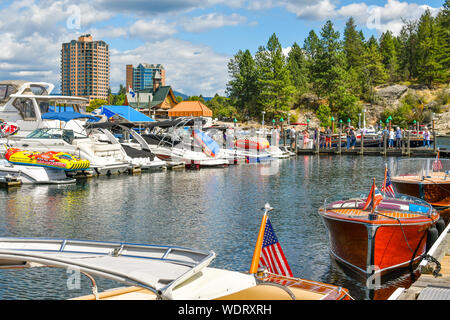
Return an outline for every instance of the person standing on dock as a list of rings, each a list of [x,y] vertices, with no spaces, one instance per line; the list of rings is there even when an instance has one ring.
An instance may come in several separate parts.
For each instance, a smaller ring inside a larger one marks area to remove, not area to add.
[[[429,148],[430,146],[430,132],[429,132],[427,127],[426,126],[423,134],[424,140],[424,147]]]
[[[396,148],[401,148],[401,144],[402,134],[401,129],[398,127],[397,127],[395,135],[396,141]]]
[[[395,133],[393,129],[394,128],[391,128],[389,134],[389,148],[393,148],[394,146]]]
[[[324,147],[331,149],[331,145],[332,131],[330,127],[328,125],[325,133],[326,135],[326,146]]]
[[[350,149],[351,138],[350,129],[351,131],[350,127],[347,127],[345,131],[346,132],[347,146],[347,150]]]
[[[351,144],[351,149],[354,149],[356,144],[356,136],[355,131],[353,127],[350,128]]]
[[[295,142],[296,132],[295,127],[292,127],[289,132],[290,146],[291,148],[295,148]]]

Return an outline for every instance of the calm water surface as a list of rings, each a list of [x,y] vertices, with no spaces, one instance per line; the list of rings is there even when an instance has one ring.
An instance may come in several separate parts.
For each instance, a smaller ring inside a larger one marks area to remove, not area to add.
[[[386,282],[381,290],[375,292],[367,289],[364,281],[358,280],[330,258],[327,231],[317,212],[325,199],[358,194],[369,191],[374,176],[380,184],[383,178],[385,161],[397,161],[393,158],[337,156],[301,156],[292,159],[276,161],[269,170],[261,165],[246,164],[225,168],[147,173],[136,176],[123,176],[94,178],[86,182],[65,186],[24,186],[14,191],[0,190],[0,206],[4,208],[0,215],[0,236],[29,237],[48,237],[133,242],[149,244],[174,245],[216,251],[217,257],[213,263],[214,267],[245,271],[249,268],[262,215],[261,209],[267,201],[275,208],[270,217],[272,224],[295,276],[330,283],[348,288],[355,299],[372,299],[387,298],[397,286],[404,286],[410,280],[407,275]],[[0,299],[57,299],[73,297],[90,293],[89,283],[82,278],[81,290],[67,290],[68,275],[65,270],[36,268],[28,270],[0,271]],[[98,280],[99,291],[119,285],[107,280]],[[276,172],[272,176],[266,172]]]

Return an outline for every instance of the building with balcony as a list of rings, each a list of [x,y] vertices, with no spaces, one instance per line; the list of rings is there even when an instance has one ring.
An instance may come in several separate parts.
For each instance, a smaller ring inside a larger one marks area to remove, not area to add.
[[[110,85],[110,56],[108,44],[101,40],[94,41],[90,34],[79,36],[78,40],[73,40],[68,43],[63,43],[61,53],[61,94],[66,95],[84,97],[90,100],[97,99],[108,100],[108,92]]]

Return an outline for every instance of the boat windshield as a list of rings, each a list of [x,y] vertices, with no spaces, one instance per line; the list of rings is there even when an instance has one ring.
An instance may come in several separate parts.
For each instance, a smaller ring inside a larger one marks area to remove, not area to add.
[[[82,104],[81,106],[78,101],[60,101],[44,99],[37,99],[37,101],[41,114],[42,114],[50,112],[78,112],[85,111]]]
[[[429,158],[421,159],[423,158],[405,159],[397,160],[390,164],[390,174],[391,178],[393,177],[406,176],[424,178],[436,177],[438,176],[444,179],[450,179],[450,159],[442,159],[437,157],[435,158]]]
[[[41,128],[35,130],[29,134],[26,138],[37,139],[62,139],[68,143],[71,144],[74,139],[79,139],[88,138],[87,136],[73,131],[73,130],[62,129],[56,128]]]

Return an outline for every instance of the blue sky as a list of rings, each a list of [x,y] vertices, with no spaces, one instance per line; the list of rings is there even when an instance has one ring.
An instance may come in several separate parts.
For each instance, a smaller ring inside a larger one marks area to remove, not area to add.
[[[435,14],[442,5],[444,1],[400,0],[341,0],[279,0],[167,0],[163,1],[147,0],[77,0],[0,0],[0,29],[3,33],[0,42],[0,79],[23,79],[53,82],[59,91],[60,79],[60,57],[61,43],[70,41],[85,33],[91,33],[95,40],[104,40],[110,45],[111,57],[111,89],[116,92],[120,84],[125,84],[125,64],[145,63],[163,64],[166,70],[166,80],[175,90],[190,95],[212,96],[216,93],[224,94],[228,79],[227,63],[238,50],[249,49],[253,54],[275,32],[286,51],[296,41],[300,46],[311,29],[318,33],[326,20],[331,20],[341,35],[346,21],[352,15],[367,38],[374,34],[377,38],[383,31],[390,30],[398,34],[402,24],[402,19],[417,19],[427,7]]]

